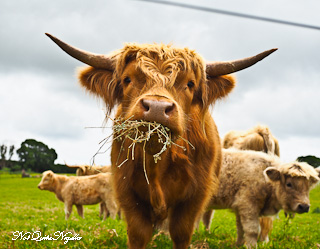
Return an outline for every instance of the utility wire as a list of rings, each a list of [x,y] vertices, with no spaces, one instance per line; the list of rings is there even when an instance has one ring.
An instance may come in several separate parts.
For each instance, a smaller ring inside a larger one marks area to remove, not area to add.
[[[304,28],[319,30],[320,30],[320,26],[317,26],[299,23],[287,21],[276,19],[251,15],[235,12],[217,9],[211,8],[192,5],[181,3],[167,1],[149,0],[137,0],[139,1],[150,2],[159,4],[168,5],[185,8],[198,10],[202,11],[211,12],[219,14],[235,16],[250,19],[258,20],[268,22],[276,23],[293,26]]]

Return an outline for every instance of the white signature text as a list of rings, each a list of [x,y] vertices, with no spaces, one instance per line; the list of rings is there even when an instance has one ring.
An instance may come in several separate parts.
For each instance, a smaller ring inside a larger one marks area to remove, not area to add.
[[[78,235],[80,234],[74,234],[70,232],[66,232],[62,231],[63,232],[58,231],[53,234],[53,236],[47,235],[43,235],[42,237],[42,233],[40,231],[28,232],[19,231],[15,231],[14,233],[13,231],[13,236],[12,240],[18,240],[16,239],[25,240],[39,241],[52,240],[59,240],[59,239],[64,241],[64,244],[66,244],[70,241],[77,241],[82,239],[83,238]]]

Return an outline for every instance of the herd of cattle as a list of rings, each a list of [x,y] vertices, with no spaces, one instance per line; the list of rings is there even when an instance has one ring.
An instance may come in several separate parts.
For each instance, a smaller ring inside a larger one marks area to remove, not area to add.
[[[176,48],[170,45],[158,44],[147,45],[129,44],[110,55],[102,55],[90,53],[71,46],[51,35],[47,34],[58,46],[71,56],[88,65],[79,72],[79,79],[81,86],[94,95],[103,99],[109,114],[115,108],[115,119],[155,122],[168,128],[173,143],[161,153],[161,160],[154,160],[153,156],[163,148],[160,137],[150,134],[147,142],[132,147],[132,140],[138,141],[138,130],[135,138],[129,137],[124,131],[120,134],[114,133],[111,150],[111,166],[105,167],[84,166],[77,169],[77,176],[65,177],[46,170],[38,187],[55,193],[58,199],[64,202],[66,220],[70,216],[72,205],[76,205],[78,213],[83,218],[83,205],[100,203],[100,215],[115,217],[119,211],[127,223],[128,248],[145,248],[150,240],[154,230],[166,227],[173,242],[173,249],[185,249],[189,246],[194,229],[202,218],[205,225],[209,229],[214,209],[232,209],[236,216],[238,237],[237,244],[244,244],[248,247],[255,246],[260,235],[260,240],[267,241],[272,225],[272,218],[282,209],[288,214],[309,212],[309,191],[320,179],[320,171],[303,162],[282,163],[279,158],[279,144],[266,126],[258,126],[246,132],[229,132],[221,143],[217,128],[210,114],[209,106],[230,93],[235,85],[235,79],[230,74],[250,67],[276,50],[273,49],[248,58],[227,62],[211,62],[205,63],[201,56],[187,48]]]

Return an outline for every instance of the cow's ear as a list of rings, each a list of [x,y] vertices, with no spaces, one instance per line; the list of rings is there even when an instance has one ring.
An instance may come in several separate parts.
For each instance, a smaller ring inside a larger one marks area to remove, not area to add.
[[[310,184],[311,188],[312,188],[317,185],[317,184],[319,181],[320,175],[318,178],[312,177],[311,176],[309,182],[310,180]]]
[[[235,84],[235,79],[233,76],[229,75],[225,75],[223,76],[207,77],[206,83],[207,87],[206,91],[207,93],[207,98],[208,104],[212,104],[213,103],[217,100],[227,96],[232,90],[234,88]]]
[[[50,170],[49,170],[47,171],[46,172],[46,177],[48,178],[52,178],[54,173]]]
[[[275,181],[279,181],[281,177],[280,178],[280,174],[279,170],[274,167],[268,167],[268,168],[264,170],[264,176],[265,176],[267,180]]]
[[[101,97],[104,101],[109,111],[113,110],[113,107],[121,101],[123,95],[122,88],[119,82],[113,79],[113,71],[103,69],[99,69],[92,67],[86,67],[79,70],[78,75],[79,80],[81,85],[89,92],[98,97]]]
[[[80,174],[85,175],[87,171],[87,169],[89,167],[86,166],[79,166],[79,169],[83,172]]]
[[[320,178],[320,166],[315,169],[318,173],[318,177]]]
[[[320,167],[319,167],[315,168],[315,169],[318,174],[318,176],[316,177],[312,177],[311,175],[310,179],[310,183],[311,187],[317,186],[316,185],[318,182],[319,184],[320,174]]]

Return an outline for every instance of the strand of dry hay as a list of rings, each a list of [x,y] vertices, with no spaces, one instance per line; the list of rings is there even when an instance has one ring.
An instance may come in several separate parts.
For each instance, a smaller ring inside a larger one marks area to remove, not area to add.
[[[173,145],[177,146],[185,151],[186,149],[185,147],[175,143],[172,141],[170,129],[166,127],[161,124],[155,122],[151,122],[140,120],[129,120],[133,117],[131,117],[125,120],[121,118],[113,119],[108,116],[106,117],[113,121],[113,134],[101,141],[102,145],[99,150],[96,154],[98,154],[100,150],[109,140],[112,135],[113,137],[112,141],[117,140],[122,142],[116,163],[119,168],[124,164],[130,159],[130,149],[131,151],[131,160],[134,160],[134,153],[136,144],[139,143],[143,144],[143,167],[146,180],[149,185],[149,181],[147,175],[146,169],[145,150],[146,143],[150,140],[151,136],[157,136],[158,142],[163,145],[160,151],[152,156],[156,164],[161,159],[161,155],[169,148]],[[131,142],[127,150],[127,156],[125,160],[118,165],[119,158],[122,151],[125,151],[124,144],[128,139]],[[192,149],[195,149],[193,145],[187,140],[180,136],[181,139],[192,147]]]

